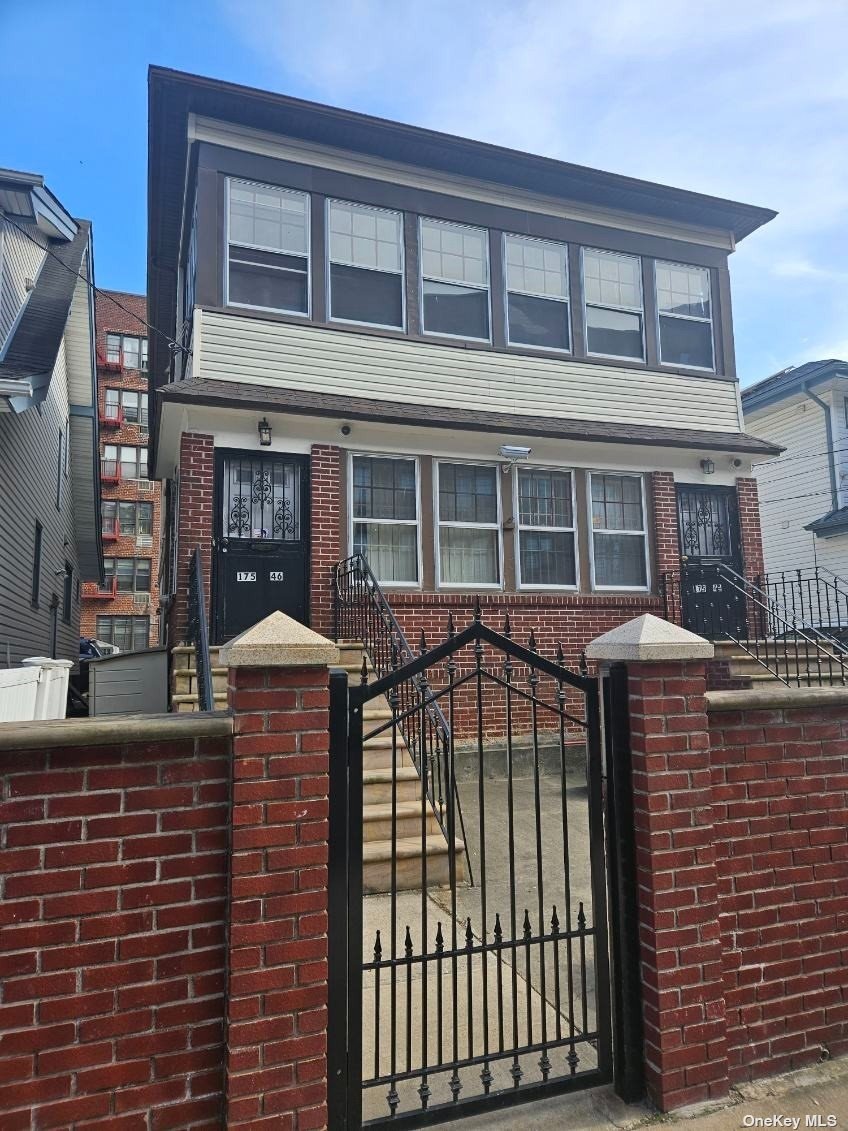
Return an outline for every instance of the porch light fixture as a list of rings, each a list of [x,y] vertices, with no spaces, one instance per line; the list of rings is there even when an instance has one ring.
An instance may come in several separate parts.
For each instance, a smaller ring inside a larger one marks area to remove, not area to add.
[[[263,418],[258,424],[258,429],[260,444],[262,446],[271,446],[271,427],[266,418]]]
[[[529,459],[532,449],[529,447],[509,445],[502,445],[499,450],[502,458],[507,461],[502,468],[504,474],[507,474],[511,466],[519,462]]]
[[[715,462],[711,459],[704,459],[700,461],[700,465],[702,472],[706,475],[712,475],[715,471]]]

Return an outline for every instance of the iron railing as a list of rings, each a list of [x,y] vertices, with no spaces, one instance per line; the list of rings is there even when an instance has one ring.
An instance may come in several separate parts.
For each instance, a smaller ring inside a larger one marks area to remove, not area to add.
[[[780,608],[788,619],[794,619],[814,627],[829,637],[841,651],[846,651],[846,640],[848,636],[848,583],[826,567],[816,566],[811,568],[781,571],[771,571],[763,576],[761,586],[769,599]]]
[[[214,700],[209,647],[208,629],[203,579],[199,550],[195,547],[191,557],[189,571],[188,602],[188,636],[195,649],[195,664],[199,710],[204,711],[214,710]]]
[[[684,626],[711,640],[731,640],[743,652],[786,685],[805,686],[823,686],[835,683],[848,684],[848,652],[827,633],[801,616],[801,609],[785,605],[761,585],[742,576],[724,563],[663,573],[659,583],[666,619]]]
[[[366,558],[362,555],[354,555],[336,564],[334,575],[333,590],[335,639],[360,642],[378,677],[382,678],[418,658],[427,648],[423,630],[418,653],[413,650],[394,614]],[[419,776],[426,784],[427,796],[442,831],[447,835],[447,811],[448,765],[452,731],[423,674],[403,681],[393,691],[393,708],[402,720],[402,734]],[[456,793],[455,804],[464,841],[465,829],[461,806]],[[467,857],[469,881],[473,882],[470,861]],[[367,681],[367,667],[363,660],[363,682]]]

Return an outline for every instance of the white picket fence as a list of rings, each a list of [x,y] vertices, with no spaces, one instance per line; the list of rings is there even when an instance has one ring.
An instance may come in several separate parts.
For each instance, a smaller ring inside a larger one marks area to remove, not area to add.
[[[7,722],[22,722],[51,719],[60,719],[65,717],[70,670],[73,666],[70,661],[58,660],[42,657],[33,657],[23,661],[23,667],[0,670],[0,724]]]

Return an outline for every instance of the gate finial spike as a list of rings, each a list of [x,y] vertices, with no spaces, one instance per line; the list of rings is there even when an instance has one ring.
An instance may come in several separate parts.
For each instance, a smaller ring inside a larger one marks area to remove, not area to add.
[[[532,930],[529,915],[529,910],[525,908],[525,913],[523,925],[524,940],[529,940],[531,936]]]
[[[427,650],[427,645],[425,633],[423,626],[420,632],[419,645],[419,651],[421,655],[425,654]]]
[[[496,943],[500,944],[502,941],[502,928],[499,913],[496,912],[495,919],[494,930],[493,932]]]
[[[475,595],[473,610],[473,620],[476,622],[480,622],[482,618],[482,610],[479,595]]]
[[[532,651],[537,652],[537,644],[534,631],[532,628],[529,635],[528,644],[528,648]]]
[[[579,663],[579,670],[582,675],[587,676],[589,671],[585,650],[580,652]]]
[[[376,939],[374,949],[374,959],[376,963],[381,963],[382,952],[381,937],[380,930],[377,930],[376,935]]]
[[[363,656],[360,672],[360,681],[363,686],[367,685],[368,681],[368,666],[367,657],[364,653]]]
[[[471,920],[469,916],[466,921],[466,933],[465,931],[466,945],[471,948],[473,941],[473,934],[471,924]]]
[[[455,634],[455,628],[453,615],[451,610],[448,614],[447,629],[447,639],[451,639]]]
[[[511,623],[508,611],[504,615],[503,635],[511,639],[512,631]]]
[[[404,946],[405,950],[405,954],[407,958],[411,958],[413,949],[412,939],[409,925],[407,925],[406,930]]]
[[[557,646],[556,657],[556,661],[559,666],[564,666],[564,650],[560,641]]]
[[[560,926],[558,917],[557,912],[556,905],[553,905],[552,911],[551,926],[553,934],[558,934]]]
[[[586,920],[583,901],[579,902],[577,922],[578,931],[582,932],[585,931]]]
[[[444,937],[443,935],[441,921],[437,923],[436,941],[435,944],[437,953],[443,952],[444,947]]]

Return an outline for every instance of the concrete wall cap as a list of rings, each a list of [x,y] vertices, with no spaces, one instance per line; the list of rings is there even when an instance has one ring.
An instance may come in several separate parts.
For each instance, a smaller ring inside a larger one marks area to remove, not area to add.
[[[591,642],[586,649],[586,658],[601,661],[657,661],[705,659],[714,657],[714,645],[698,635],[651,614],[646,614],[629,621],[603,634]]]
[[[263,620],[240,634],[221,647],[218,661],[220,665],[233,668],[244,667],[322,667],[338,663],[339,651],[335,644],[280,611],[275,611]]]

